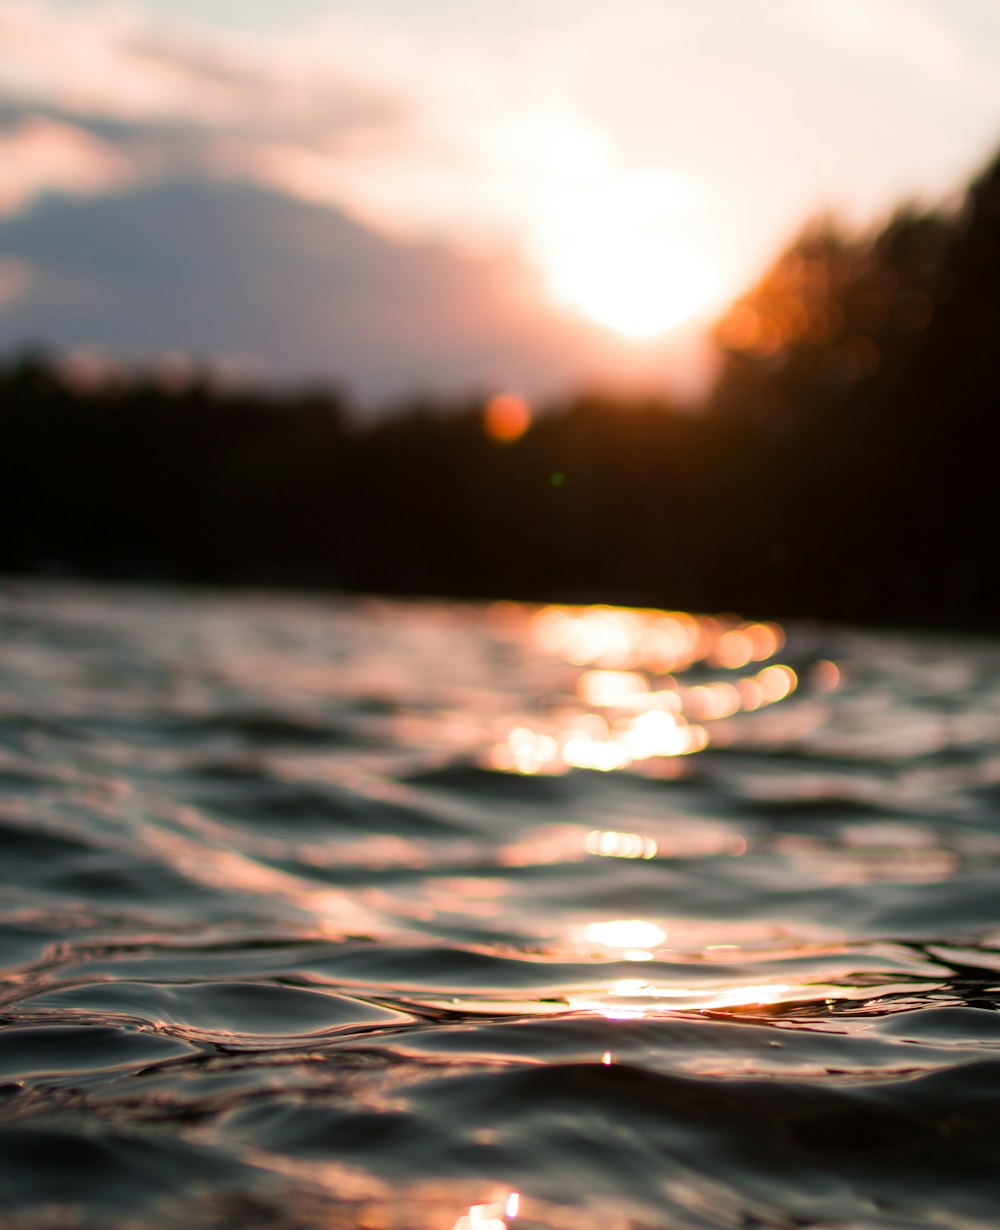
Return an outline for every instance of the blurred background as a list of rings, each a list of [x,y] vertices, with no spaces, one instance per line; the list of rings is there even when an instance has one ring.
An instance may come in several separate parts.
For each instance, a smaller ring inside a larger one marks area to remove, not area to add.
[[[1000,12],[990,0],[716,0],[628,0],[613,13],[590,0],[458,5],[449,0],[222,4],[5,0],[0,6],[0,441],[8,461],[0,568],[7,572],[324,586],[385,592],[647,603],[774,615],[993,627],[1000,605],[994,566],[1000,268]]]

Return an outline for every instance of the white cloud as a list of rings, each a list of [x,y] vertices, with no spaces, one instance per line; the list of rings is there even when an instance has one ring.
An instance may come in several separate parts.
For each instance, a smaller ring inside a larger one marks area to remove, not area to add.
[[[132,118],[153,118],[174,113],[180,88],[186,85],[189,101],[191,83],[168,62],[142,49],[142,36],[150,23],[136,10],[125,4],[100,3],[73,10],[60,9],[44,0],[8,0],[0,9],[0,39],[4,43],[7,66],[3,81],[5,95],[30,104],[42,103],[72,111]]]
[[[801,11],[827,35],[850,52],[880,64],[887,70],[896,68],[912,74],[924,85],[944,88],[959,80],[972,66],[960,39],[945,24],[908,0],[807,0]]]
[[[496,45],[467,36],[432,36],[369,20],[335,16],[281,32],[225,30],[155,17],[132,4],[100,2],[68,10],[49,0],[0,0],[0,35],[9,69],[0,80],[0,95],[22,108],[48,109],[81,122],[130,124],[136,132],[115,137],[121,156],[131,158],[137,179],[179,170],[248,176],[302,198],[336,206],[387,233],[413,239],[444,238],[464,246],[509,246],[522,232],[538,193],[579,173],[581,159],[607,161],[608,136],[568,100],[580,53],[568,40],[545,33],[529,33]],[[70,187],[75,164],[82,192],[90,190],[97,175],[96,145],[67,167],[60,186]],[[16,158],[28,151],[20,146],[8,150]]]
[[[1,0],[0,5],[0,41],[4,48],[4,68],[0,83],[0,94],[27,106],[46,106],[91,117],[152,123],[189,123],[205,129],[245,131],[273,128],[315,128],[320,120],[332,126],[377,118],[384,103],[351,65],[349,45],[340,56],[331,52],[324,33],[321,48],[312,36],[245,34],[154,16],[126,0],[102,0],[68,10],[51,0]]]

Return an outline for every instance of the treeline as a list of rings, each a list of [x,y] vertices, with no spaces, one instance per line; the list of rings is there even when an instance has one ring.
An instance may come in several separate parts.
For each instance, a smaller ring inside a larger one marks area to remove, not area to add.
[[[228,389],[204,375],[168,379],[154,372],[94,378],[55,358],[23,353],[0,369],[0,447],[3,457],[1,571],[223,583],[323,586],[352,591],[643,603],[768,616],[812,616],[886,623],[993,627],[1000,616],[998,463],[1000,438],[1000,160],[972,184],[961,206],[949,211],[903,210],[878,232],[859,237],[826,222],[809,227],[717,327],[724,362],[717,384],[699,412],[590,394],[547,409],[520,438],[501,444],[484,431],[482,398],[451,405],[414,404],[378,421],[365,420],[338,392]]]

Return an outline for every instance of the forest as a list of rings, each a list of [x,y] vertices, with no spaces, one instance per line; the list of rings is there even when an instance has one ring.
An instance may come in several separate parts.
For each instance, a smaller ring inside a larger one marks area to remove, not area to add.
[[[58,356],[26,347],[0,366],[0,446],[4,460],[0,571],[184,583],[313,587],[351,592],[618,603],[897,625],[994,629],[1000,620],[998,461],[1000,457],[1000,158],[974,180],[957,206],[946,208],[905,207],[871,233],[856,234],[828,219],[809,224],[715,327],[721,373],[700,408],[586,392],[538,411],[528,431],[502,442],[484,432],[482,396],[451,404],[416,402],[377,419],[360,415],[336,389],[226,388],[203,373],[166,381],[151,368],[86,381]]]

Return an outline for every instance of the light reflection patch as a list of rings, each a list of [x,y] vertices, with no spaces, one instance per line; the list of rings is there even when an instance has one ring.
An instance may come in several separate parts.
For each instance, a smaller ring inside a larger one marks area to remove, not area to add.
[[[492,767],[505,771],[512,771],[526,775],[532,775],[545,772],[550,773],[564,771],[565,763],[560,756],[560,749],[557,740],[547,733],[538,732],[522,725],[510,731],[504,744],[497,745],[492,751],[490,759]]]
[[[571,1009],[598,1014],[610,1020],[634,1020],[670,1012],[706,1011],[762,1007],[785,1003],[803,1003],[823,999],[831,1000],[845,997],[845,989],[833,986],[811,986],[777,983],[698,988],[675,986],[660,986],[633,979],[621,979],[612,983],[605,994],[592,997],[571,997],[568,1002]]]
[[[652,838],[633,833],[596,830],[588,833],[584,841],[584,847],[587,852],[596,855],[606,857],[651,859],[655,857],[658,851],[657,842]]]
[[[470,1206],[467,1214],[460,1217],[454,1224],[453,1230],[507,1230],[509,1222],[517,1218],[520,1208],[520,1194],[513,1190],[505,1199],[497,1200],[490,1203],[476,1204]]]
[[[785,633],[778,625],[672,612],[599,606],[577,608],[549,606],[535,612],[530,623],[536,645],[543,652],[581,670],[572,686],[576,711],[566,702],[542,729],[529,718],[520,720],[488,753],[488,763],[493,769],[524,774],[559,774],[575,768],[607,773],[638,766],[648,775],[661,776],[668,771],[667,761],[703,751],[712,743],[712,724],[783,701],[798,688],[798,676],[790,666],[772,662],[739,678],[708,679],[686,687],[674,675],[699,664],[729,673],[774,657],[785,646]],[[834,690],[840,679],[834,663],[822,663],[813,669],[811,679],[816,691]],[[720,741],[730,741],[729,728],[722,723],[717,729]]]
[[[584,929],[583,935],[586,940],[608,948],[625,950],[636,949],[648,950],[662,944],[667,938],[666,932],[656,924],[645,920],[635,919],[623,919],[589,923]]]
[[[582,674],[577,682],[577,692],[583,703],[596,707],[627,707],[642,699],[642,695],[650,690],[645,676],[633,671],[589,670]]]

